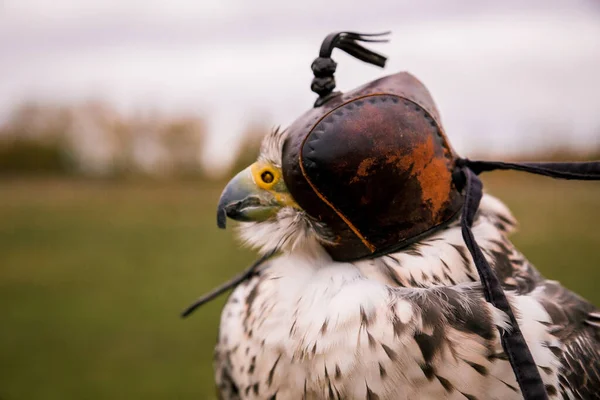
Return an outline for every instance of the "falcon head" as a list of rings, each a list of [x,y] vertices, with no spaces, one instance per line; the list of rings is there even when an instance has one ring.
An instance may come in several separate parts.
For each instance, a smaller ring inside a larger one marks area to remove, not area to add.
[[[344,94],[336,92],[321,100],[286,129],[273,131],[265,138],[257,161],[239,174],[227,185],[219,202],[217,222],[223,228],[227,217],[240,221],[242,236],[247,243],[265,252],[276,249],[289,250],[308,243],[319,244],[337,261],[347,261],[376,256],[407,245],[439,229],[459,215],[463,200],[460,190],[455,184],[453,174],[457,158],[443,131],[435,105],[424,85],[409,73],[399,73],[382,78]]]
[[[276,128],[264,138],[257,161],[237,174],[226,186],[219,199],[217,214],[217,225],[224,230],[226,226],[226,217],[239,222],[239,233],[245,243],[263,253],[270,251],[276,248],[289,251],[309,244],[324,243],[331,243],[331,234],[324,223],[320,223],[303,211],[289,191],[284,180],[282,166],[282,150],[286,132]]]

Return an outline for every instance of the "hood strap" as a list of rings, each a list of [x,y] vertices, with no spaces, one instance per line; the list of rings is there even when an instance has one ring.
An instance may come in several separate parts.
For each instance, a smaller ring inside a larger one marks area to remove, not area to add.
[[[484,256],[482,251],[475,240],[472,230],[473,223],[483,194],[483,184],[477,175],[483,172],[498,170],[517,170],[561,179],[584,180],[600,180],[600,161],[594,162],[564,163],[512,163],[485,161],[473,161],[466,159],[458,159],[457,164],[458,170],[454,173],[455,182],[459,188],[465,188],[465,201],[461,218],[461,229],[463,238],[473,259],[482,283],[486,300],[509,316],[512,327],[511,331],[501,330],[499,327],[502,345],[512,367],[522,394],[525,400],[535,400],[548,398],[544,385],[532,355],[525,340],[500,282]]]

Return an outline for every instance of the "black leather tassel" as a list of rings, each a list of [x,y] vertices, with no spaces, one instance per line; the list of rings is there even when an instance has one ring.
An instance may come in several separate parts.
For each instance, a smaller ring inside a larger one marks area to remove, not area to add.
[[[363,34],[351,32],[336,32],[327,36],[322,43],[318,58],[314,60],[311,66],[314,76],[311,86],[311,90],[320,96],[315,103],[314,107],[319,107],[332,97],[336,85],[334,75],[337,65],[337,63],[331,59],[333,49],[337,48],[360,60],[384,68],[387,58],[362,46],[357,42],[374,43],[388,42],[389,40],[383,37],[389,34],[390,32],[379,33],[375,34]]]

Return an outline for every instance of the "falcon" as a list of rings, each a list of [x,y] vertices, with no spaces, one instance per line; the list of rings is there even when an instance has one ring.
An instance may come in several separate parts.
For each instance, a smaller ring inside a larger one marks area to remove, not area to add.
[[[239,221],[238,232],[244,243],[265,255],[263,262],[242,278],[223,308],[214,359],[217,389],[220,399],[397,399],[512,399],[529,398],[600,399],[600,311],[578,295],[541,275],[508,239],[518,224],[502,201],[482,192],[476,174],[494,169],[516,169],[570,179],[598,179],[599,164],[515,164],[474,162],[458,157],[450,145],[428,91],[412,74],[400,73],[371,82],[347,93],[334,92],[333,74],[336,65],[329,56],[335,47],[365,61],[381,66],[381,57],[356,43],[361,40],[373,42],[375,37],[344,32],[329,35],[313,65],[313,90],[320,95],[314,107],[285,130],[275,130],[265,137],[257,161],[234,177],[225,188],[218,204],[218,223],[223,228],[227,218]]]
[[[253,277],[235,288],[223,310],[215,356],[216,383],[222,399],[522,399],[512,370],[500,343],[497,328],[511,329],[505,316],[484,300],[475,267],[466,248],[457,222],[397,252],[372,259],[352,262],[334,262],[322,245],[330,240],[327,227],[312,218],[298,206],[286,188],[281,169],[281,150],[285,132],[276,131],[265,138],[258,161],[229,182],[223,201],[237,205],[228,212],[233,218],[244,221],[239,226],[240,235],[246,243],[265,252],[280,246],[282,254],[264,264]],[[600,397],[600,312],[592,305],[555,281],[545,279],[510,242],[507,236],[515,230],[516,222],[508,209],[495,197],[484,195],[473,229],[477,241],[506,291],[550,398],[591,399]]]

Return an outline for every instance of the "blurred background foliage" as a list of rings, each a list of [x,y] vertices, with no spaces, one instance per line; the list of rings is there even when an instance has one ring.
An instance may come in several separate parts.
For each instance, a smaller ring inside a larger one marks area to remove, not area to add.
[[[196,115],[163,116],[155,112],[139,113],[132,116],[124,116],[105,103],[92,101],[77,106],[58,106],[50,104],[30,102],[19,105],[9,116],[6,123],[0,126],[0,173],[3,177],[46,174],[78,176],[93,178],[116,178],[150,176],[155,178],[193,177],[200,178],[205,177],[200,161],[200,154],[206,130],[204,119]]]

